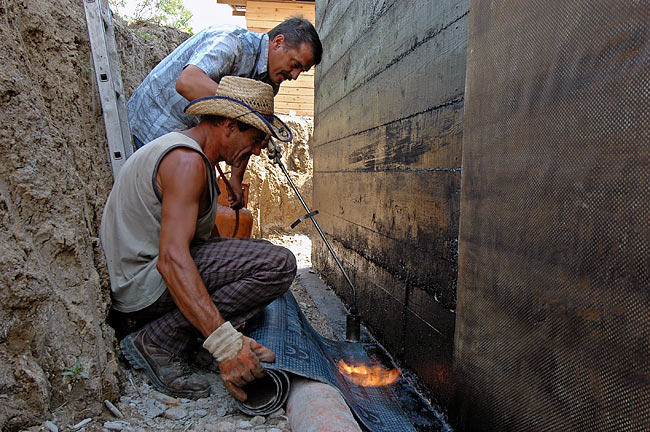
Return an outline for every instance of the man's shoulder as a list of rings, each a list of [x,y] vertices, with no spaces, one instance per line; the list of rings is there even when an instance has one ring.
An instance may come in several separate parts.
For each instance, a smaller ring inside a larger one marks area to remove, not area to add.
[[[214,25],[205,28],[194,35],[193,38],[210,37],[232,37],[247,40],[260,40],[267,34],[263,33],[259,33],[234,25]]]

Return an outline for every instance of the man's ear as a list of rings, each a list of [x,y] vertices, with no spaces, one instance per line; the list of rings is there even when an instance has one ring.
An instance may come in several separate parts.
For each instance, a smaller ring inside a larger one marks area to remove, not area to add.
[[[230,136],[234,131],[236,127],[236,120],[230,119],[228,118],[224,120],[223,124],[225,128],[225,132],[224,132],[226,137],[230,137]]]
[[[285,42],[285,38],[283,34],[279,34],[275,36],[275,37],[272,41],[272,46],[277,49],[282,47],[283,46]]]

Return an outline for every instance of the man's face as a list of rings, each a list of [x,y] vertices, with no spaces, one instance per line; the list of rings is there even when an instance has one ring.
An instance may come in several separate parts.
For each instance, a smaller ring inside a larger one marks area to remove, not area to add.
[[[231,155],[225,161],[233,167],[237,168],[253,154],[259,156],[261,152],[261,150],[267,146],[269,135],[253,127],[249,128],[242,132],[235,126],[236,132],[233,136]]]
[[[304,43],[294,48],[289,48],[284,39],[284,35],[278,35],[270,42],[269,47],[268,72],[270,78],[275,84],[279,84],[286,80],[293,80],[297,79],[300,73],[308,71],[314,64],[313,53],[310,43]]]

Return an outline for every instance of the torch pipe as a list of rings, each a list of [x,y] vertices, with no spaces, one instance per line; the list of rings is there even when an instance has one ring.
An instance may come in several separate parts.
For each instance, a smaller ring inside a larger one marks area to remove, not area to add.
[[[326,238],[319,225],[313,215],[310,215],[309,217],[326,245],[328,249],[344,276],[347,282],[352,290],[353,298],[352,304],[350,312],[353,316],[357,314],[356,303],[356,290],[354,286],[330,244]],[[279,159],[277,162],[287,179],[292,188],[298,197],[301,203],[308,214],[312,212],[311,211],[301,195],[299,191],[291,179],[287,170],[283,163]]]
[[[288,172],[281,160],[281,150],[270,137],[267,149],[269,158],[278,164],[307,213],[307,214],[296,221],[292,228],[306,217],[310,218],[321,237],[325,243],[330,253],[344,276],[352,291],[352,299],[350,311],[346,318],[346,336],[345,340],[349,342],[360,342],[360,318],[357,312],[357,306],[356,289],[346,272],[341,262],[338,258],[314,217],[317,211],[313,212],[311,211],[297,188],[290,177]]]

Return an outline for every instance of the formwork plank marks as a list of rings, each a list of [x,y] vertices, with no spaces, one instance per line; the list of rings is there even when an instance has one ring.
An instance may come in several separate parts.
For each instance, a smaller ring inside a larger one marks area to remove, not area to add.
[[[396,277],[418,286],[427,286],[432,294],[437,293],[444,304],[451,305],[455,302],[453,291],[456,267],[457,243],[457,206],[459,202],[460,173],[435,172],[427,173],[331,173],[322,180],[328,186],[314,185],[315,208],[320,208],[322,215],[318,220],[324,231],[331,234],[349,249],[356,251],[367,259],[386,269]],[[337,203],[334,209],[330,203]]]
[[[315,169],[321,172],[334,171],[342,169],[349,171],[379,171],[460,169],[462,148],[463,101],[459,99],[456,103],[403,119],[398,119],[385,125],[379,125],[368,130],[325,143],[312,145],[315,155],[314,159]]]
[[[342,86],[348,78],[344,67],[329,75],[327,82],[317,79],[318,83],[315,112],[318,126],[314,132],[314,141],[319,144],[331,141],[356,132],[363,131],[402,118],[427,111],[453,102],[462,97],[464,90],[466,51],[467,15],[455,25],[448,28],[435,37],[430,39],[379,71],[375,75],[366,73],[361,69],[359,75],[359,85],[346,87]],[[366,55],[348,63],[371,61],[372,56]]]
[[[442,30],[452,25],[456,25],[460,18],[466,15],[469,9],[468,0],[444,0],[433,7],[427,2],[388,2],[366,1],[354,2],[349,8],[348,13],[339,20],[335,31],[324,40],[324,47],[331,47],[319,71],[319,85],[323,85],[323,98],[321,108],[326,108],[343,95],[362,84],[367,78],[378,74],[428,40],[437,37]],[[465,27],[465,41],[467,29]],[[412,31],[418,29],[417,34]]]

